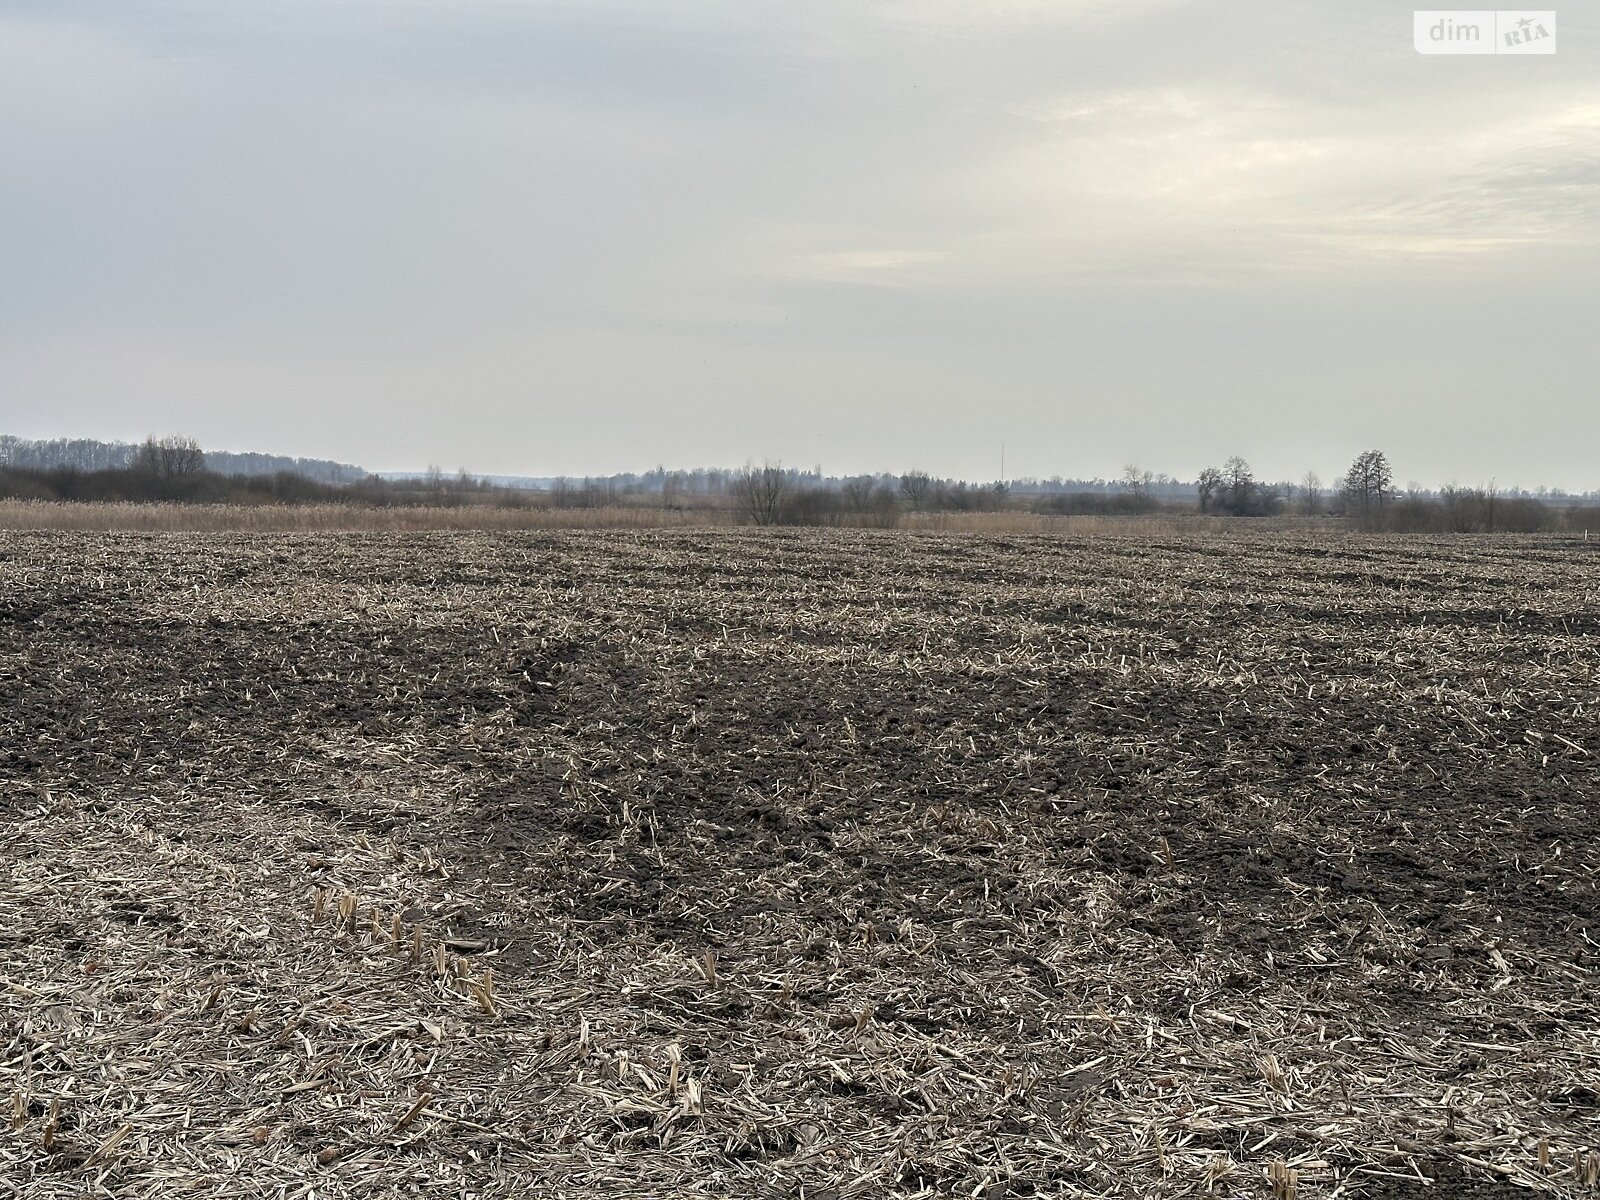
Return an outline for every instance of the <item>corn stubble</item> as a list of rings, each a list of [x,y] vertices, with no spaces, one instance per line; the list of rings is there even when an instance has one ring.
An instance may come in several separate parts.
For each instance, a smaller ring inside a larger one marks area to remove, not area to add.
[[[1583,542],[1199,534],[1130,538],[707,531],[0,536],[0,1121],[0,1179],[28,1197],[258,1195],[1228,1196],[1600,1196],[1600,1044],[1596,1038],[1596,566]]]

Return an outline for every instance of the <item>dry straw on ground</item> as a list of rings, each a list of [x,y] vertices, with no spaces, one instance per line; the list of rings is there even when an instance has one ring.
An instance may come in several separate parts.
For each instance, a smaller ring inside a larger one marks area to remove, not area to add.
[[[61,502],[0,500],[0,531],[195,532],[387,532],[714,528],[752,524],[746,514],[730,502],[708,507],[666,508],[646,504],[601,506],[592,508],[502,507],[491,505],[381,507],[325,504],[237,505]],[[1187,513],[1140,516],[1054,516],[1021,512],[905,513],[898,518],[900,528],[918,531],[959,533],[1145,536],[1221,532],[1241,523],[1235,519]],[[1287,517],[1275,523],[1276,529],[1323,523]],[[843,524],[875,525],[875,518],[843,514]]]
[[[240,505],[161,503],[91,503],[0,500],[0,530],[25,531],[52,530],[115,532],[322,532],[515,531],[519,530],[663,528],[731,524],[732,514],[719,510],[689,511],[648,507],[609,506],[590,508],[495,507],[490,505],[385,507],[325,504]]]
[[[19,1196],[980,1196],[1595,1196],[1600,1164],[1600,1026],[1595,1000],[1595,557],[1582,543],[979,537],[695,531],[562,534],[0,537],[0,1180]]]

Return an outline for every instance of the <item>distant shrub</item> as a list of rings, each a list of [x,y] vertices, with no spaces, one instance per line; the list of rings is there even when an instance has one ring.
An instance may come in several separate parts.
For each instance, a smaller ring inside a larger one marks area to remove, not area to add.
[[[1031,506],[1034,512],[1046,515],[1083,515],[1090,516],[1150,514],[1163,506],[1150,495],[1139,492],[1113,492],[1101,493],[1079,492],[1038,497]]]
[[[1558,528],[1564,523],[1561,511],[1531,497],[1505,497],[1489,489],[1450,486],[1441,490],[1438,500],[1414,495],[1391,499],[1383,510],[1369,509],[1366,523],[1369,527],[1389,532],[1410,533],[1534,533]]]
[[[1564,511],[1562,523],[1566,529],[1576,532],[1591,532],[1600,536],[1600,507],[1590,506],[1575,506]]]

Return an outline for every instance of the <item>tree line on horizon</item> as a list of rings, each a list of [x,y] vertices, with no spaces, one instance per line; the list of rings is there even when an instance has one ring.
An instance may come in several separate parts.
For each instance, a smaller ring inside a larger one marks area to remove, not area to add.
[[[97,442],[91,439],[34,441],[0,435],[0,498],[43,501],[256,504],[353,503],[377,505],[407,502],[408,490],[343,463],[267,455],[204,451],[196,440],[182,436],[150,437],[138,444]]]
[[[1175,502],[1160,495],[1191,486],[1129,465],[1115,489],[1097,493],[1031,494],[1006,482],[977,487],[912,471],[874,484],[871,476],[848,482],[836,492],[835,508],[879,518],[865,523],[892,524],[898,511],[968,511],[975,500],[985,509],[1014,509],[1027,504],[1033,511],[1055,515],[1126,515],[1195,510],[1202,514],[1247,518],[1285,516],[1342,518],[1368,530],[1404,532],[1534,532],[1568,526],[1588,528],[1600,525],[1600,508],[1581,501],[1600,500],[1600,494],[1532,493],[1451,484],[1430,493],[1418,487],[1396,488],[1389,459],[1381,449],[1359,453],[1345,473],[1326,486],[1315,472],[1308,472],[1298,484],[1259,482],[1244,459],[1234,455],[1221,466],[1204,468],[1192,485],[1192,501]],[[816,524],[818,509],[827,510],[818,493],[779,465],[747,465],[738,477],[737,493],[755,524]]]
[[[0,469],[71,470],[86,472],[134,469],[148,452],[151,442],[191,445],[198,450],[198,443],[186,437],[147,438],[142,444],[84,438],[28,439],[0,433]],[[205,469],[222,475],[265,476],[287,472],[315,481],[334,484],[357,482],[368,474],[359,466],[323,459],[256,453],[258,452],[203,451]]]
[[[565,508],[654,507],[679,511],[715,508],[761,525],[843,525],[893,527],[908,514],[1004,512],[1110,516],[1189,512],[1241,518],[1285,516],[1343,518],[1368,529],[1514,532],[1556,528],[1577,519],[1583,528],[1600,527],[1600,494],[1450,486],[1430,491],[1414,485],[1398,489],[1387,455],[1376,449],[1358,455],[1344,474],[1326,484],[1312,471],[1296,483],[1260,481],[1239,455],[1203,471],[1191,482],[1128,465],[1117,480],[1021,479],[980,483],[936,477],[923,470],[835,477],[772,463],[735,469],[656,470],[580,479],[557,477],[536,488],[503,486],[461,470],[450,476],[435,465],[417,475],[383,478],[328,460],[204,451],[194,439],[174,435],[133,444],[79,440],[30,441],[0,434],[0,498],[46,500],[143,500],[249,504],[474,505]]]

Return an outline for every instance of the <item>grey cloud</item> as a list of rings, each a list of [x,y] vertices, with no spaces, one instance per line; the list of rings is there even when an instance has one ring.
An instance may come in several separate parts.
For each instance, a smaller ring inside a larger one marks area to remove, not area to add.
[[[0,20],[0,106],[26,118],[0,123],[0,425],[18,433],[122,435],[179,427],[209,442],[402,466],[438,459],[485,471],[576,472],[769,456],[845,469],[909,466],[983,476],[1004,438],[1014,465],[1039,474],[1113,472],[1131,458],[1183,475],[1238,449],[1268,474],[1335,473],[1350,452],[1382,442],[1406,478],[1485,477],[1595,486],[1579,446],[1600,432],[1589,398],[1597,352],[1572,314],[1593,301],[1597,137],[1593,18],[1562,13],[1562,53],[1547,61],[1423,60],[1410,49],[1410,11],[1388,3],[954,3],[362,3],[85,5],[12,4]],[[1503,362],[1487,350],[1508,335],[1538,341],[1539,356]]]

